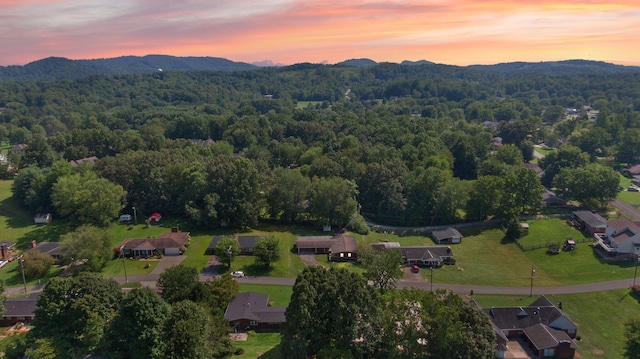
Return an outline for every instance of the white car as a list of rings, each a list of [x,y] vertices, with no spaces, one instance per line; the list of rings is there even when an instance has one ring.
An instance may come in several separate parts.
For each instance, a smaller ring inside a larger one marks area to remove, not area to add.
[[[231,276],[238,278],[243,277],[245,276],[244,272],[240,271],[239,271],[232,272]]]

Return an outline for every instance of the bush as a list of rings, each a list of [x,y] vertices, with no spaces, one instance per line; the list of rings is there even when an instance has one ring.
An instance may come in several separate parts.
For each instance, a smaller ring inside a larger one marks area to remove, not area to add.
[[[245,351],[242,347],[239,347],[234,350],[234,355],[243,355]]]
[[[349,223],[347,227],[350,230],[357,233],[364,235],[366,235],[370,233],[370,229],[365,220],[361,215],[357,214],[356,214]]]

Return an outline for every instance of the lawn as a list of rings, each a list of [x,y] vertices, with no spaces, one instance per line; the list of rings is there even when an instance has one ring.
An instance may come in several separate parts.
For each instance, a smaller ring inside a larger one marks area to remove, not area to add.
[[[251,333],[246,342],[234,342],[235,348],[244,348],[244,354],[238,356],[234,355],[233,358],[256,359],[254,358],[271,359],[279,359],[281,358],[279,346],[281,338],[280,333]]]
[[[288,306],[292,293],[292,288],[294,287],[283,285],[268,285],[256,284],[240,283],[240,292],[256,292],[261,293],[268,294],[269,300],[274,302],[273,305],[276,306]]]
[[[579,348],[577,352],[585,359],[599,358],[616,359],[623,359],[622,348],[624,344],[623,324],[626,319],[640,316],[640,298],[631,295],[628,290],[616,290],[612,291],[578,294],[556,295],[547,297],[554,303],[562,302],[563,310],[578,326],[578,335],[582,338],[578,343]],[[533,302],[537,297],[478,295],[474,295],[474,299],[485,307],[498,306],[526,306]]]
[[[618,192],[617,198],[630,205],[636,206],[640,206],[640,192],[623,191],[619,191],[621,192]]]
[[[520,243],[525,247],[537,245],[543,245],[554,242],[564,242],[569,237],[576,239],[581,239],[586,238],[584,234],[566,223],[566,219],[558,218],[550,219],[527,221],[523,223],[529,224],[529,231],[524,237],[520,238]]]

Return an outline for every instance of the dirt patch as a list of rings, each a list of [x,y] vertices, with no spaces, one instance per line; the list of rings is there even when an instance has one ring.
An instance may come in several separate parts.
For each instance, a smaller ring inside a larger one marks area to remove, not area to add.
[[[232,341],[247,341],[248,337],[248,334],[246,333],[233,333],[229,334],[229,336]]]

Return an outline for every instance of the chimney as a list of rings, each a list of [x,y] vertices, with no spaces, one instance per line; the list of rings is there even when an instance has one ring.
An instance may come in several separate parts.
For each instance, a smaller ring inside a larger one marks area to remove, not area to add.
[[[178,233],[179,231],[179,227],[171,227],[171,232],[174,233]]]
[[[31,245],[32,243],[32,248],[34,248],[38,245],[37,244],[36,240],[32,240]]]

